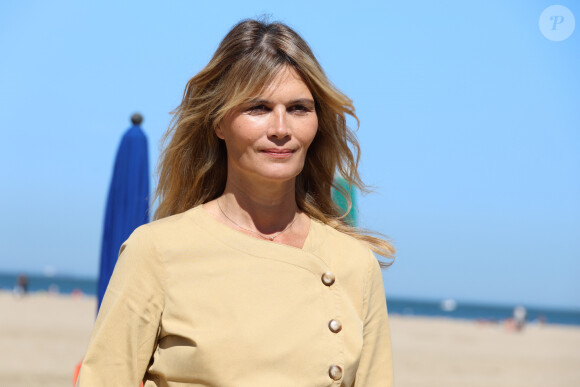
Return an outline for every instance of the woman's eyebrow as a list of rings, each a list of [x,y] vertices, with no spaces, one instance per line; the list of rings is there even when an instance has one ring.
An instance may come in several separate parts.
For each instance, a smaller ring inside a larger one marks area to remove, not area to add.
[[[248,104],[268,104],[271,102],[265,99],[253,99],[249,101]]]
[[[302,99],[298,99],[290,101],[290,104],[300,104],[309,105],[313,105],[315,104],[314,100],[306,98],[300,98]]]
[[[298,99],[292,100],[287,103],[290,104],[309,104],[313,105],[315,104],[314,100],[306,98],[300,98]],[[258,98],[260,99],[254,99],[249,101],[248,104],[269,104],[273,103],[269,100],[265,99]]]

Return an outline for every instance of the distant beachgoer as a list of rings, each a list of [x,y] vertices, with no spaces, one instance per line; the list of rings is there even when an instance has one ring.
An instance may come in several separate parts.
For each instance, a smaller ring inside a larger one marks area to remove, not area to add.
[[[524,328],[526,319],[527,312],[524,306],[516,306],[513,312],[513,316],[515,324],[516,330],[520,331]]]
[[[138,386],[142,379],[146,387],[159,386],[313,387],[320,386],[392,387],[393,379],[389,325],[380,263],[372,252],[391,258],[394,248],[384,239],[361,232],[346,221],[344,212],[333,202],[331,192],[336,172],[346,179],[348,186],[365,190],[358,171],[358,144],[353,132],[347,127],[347,115],[356,118],[352,101],[331,84],[305,41],[285,24],[246,20],[235,26],[222,41],[209,64],[188,82],[181,105],[177,109],[168,135],[169,141],[161,157],[156,221],[138,228],[124,244],[105,295],[79,376],[78,386]],[[349,191],[343,194],[350,201]]]
[[[17,279],[17,283],[14,289],[14,293],[18,295],[26,295],[28,292],[28,278],[26,275],[22,274],[23,275],[19,275]]]

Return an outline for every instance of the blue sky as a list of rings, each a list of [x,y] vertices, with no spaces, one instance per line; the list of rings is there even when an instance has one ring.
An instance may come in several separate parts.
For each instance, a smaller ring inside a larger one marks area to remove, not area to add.
[[[375,191],[358,199],[361,225],[390,235],[398,249],[397,262],[384,274],[388,295],[439,299],[449,297],[471,301],[571,307],[580,307],[580,30],[559,43],[544,38],[537,23],[543,10],[554,3],[543,1],[352,2],[348,1],[273,4],[269,2],[147,2],[3,1],[0,5],[0,102],[2,206],[0,271],[40,272],[51,266],[58,273],[96,277],[106,196],[116,148],[133,112],[140,111],[145,117],[143,127],[149,138],[151,168],[156,165],[159,141],[168,125],[171,111],[179,103],[186,81],[205,65],[225,34],[236,21],[265,14],[291,25],[305,37],[333,82],[354,100],[361,123],[358,135],[362,148],[361,173]],[[579,2],[558,1],[580,18]]]

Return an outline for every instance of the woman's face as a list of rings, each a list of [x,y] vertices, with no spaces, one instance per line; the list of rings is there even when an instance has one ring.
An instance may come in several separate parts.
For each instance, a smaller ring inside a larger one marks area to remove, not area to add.
[[[257,183],[292,180],[302,171],[307,151],[317,132],[318,122],[313,96],[298,74],[292,68],[285,68],[278,73],[272,82],[261,95],[250,103],[239,106],[228,113],[216,131],[217,136],[225,141],[228,160],[228,179],[233,179],[238,182]]]

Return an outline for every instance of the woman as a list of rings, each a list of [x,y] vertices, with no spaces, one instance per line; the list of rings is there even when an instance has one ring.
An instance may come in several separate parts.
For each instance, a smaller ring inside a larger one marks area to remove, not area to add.
[[[360,233],[342,220],[344,216],[331,200],[331,186],[336,171],[352,185],[364,188],[356,168],[358,160],[349,148],[359,151],[356,139],[346,125],[346,114],[356,117],[350,100],[331,85],[306,43],[291,29],[280,23],[267,24],[250,20],[237,24],[224,39],[207,67],[188,82],[182,103],[176,111],[161,160],[156,221],[137,229],[121,248],[120,256],[105,296],[79,377],[79,386],[136,386],[142,379],[145,386],[377,386],[392,386],[392,368],[387,313],[380,267],[371,250],[390,258],[393,247],[379,238]]]

